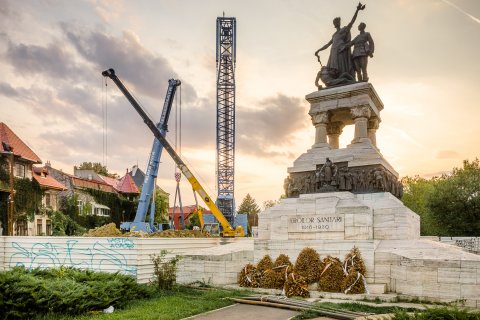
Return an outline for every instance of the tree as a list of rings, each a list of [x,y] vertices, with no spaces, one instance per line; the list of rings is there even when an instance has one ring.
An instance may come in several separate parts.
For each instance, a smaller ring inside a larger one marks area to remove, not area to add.
[[[279,200],[267,200],[263,202],[263,204],[264,210],[272,207],[279,203]]]
[[[155,215],[154,222],[157,223],[167,223],[168,221],[169,196],[170,195],[160,188],[156,187],[155,190]],[[150,216],[150,205],[148,211],[148,216]]]
[[[427,199],[427,206],[438,223],[441,224],[449,236],[478,236],[480,233],[480,162],[478,158],[471,162],[466,159],[463,163],[463,168],[454,168],[450,176],[442,176],[434,185],[434,189]]]
[[[260,211],[260,209],[256,202],[254,198],[252,198],[250,194],[247,194],[240,205],[237,211],[240,213],[243,213],[248,215],[248,220],[249,226],[257,226],[258,224],[258,214]]]
[[[402,178],[402,183],[404,187],[404,192],[401,200],[405,205],[420,216],[420,231],[422,236],[431,236],[443,233],[441,227],[437,222],[430,209],[428,208],[427,203],[429,197],[435,189],[434,185],[439,178],[435,177],[429,180],[418,176],[412,177],[406,177]]]
[[[188,224],[186,225],[186,229],[192,230],[194,226],[196,226],[201,227],[200,222],[199,216],[198,213],[191,214],[188,220]]]
[[[286,197],[283,193],[279,198],[278,200],[267,200],[263,202],[263,206],[264,210],[265,210],[274,206],[280,203],[281,200],[286,198]]]
[[[80,170],[92,170],[98,174],[105,176],[116,178],[118,178],[118,175],[114,173],[109,173],[107,167],[98,162],[82,162],[78,167],[76,166],[74,167]]]

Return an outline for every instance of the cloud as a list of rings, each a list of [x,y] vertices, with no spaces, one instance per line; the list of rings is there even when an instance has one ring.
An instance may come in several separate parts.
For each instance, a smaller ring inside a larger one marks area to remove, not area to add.
[[[9,16],[11,11],[9,2],[6,0],[0,0],[0,16],[7,17]]]
[[[2,94],[6,96],[11,98],[15,98],[19,97],[20,94],[19,94],[18,90],[8,83],[2,82],[0,82],[0,94]]]
[[[454,159],[459,158],[460,154],[457,152],[453,150],[441,150],[437,152],[436,159]]]
[[[99,73],[104,70],[110,68],[115,69],[120,79],[128,82],[136,93],[141,93],[156,98],[161,98],[162,88],[166,87],[168,79],[173,78],[178,78],[178,76],[167,59],[160,55],[149,51],[140,41],[136,34],[128,30],[124,31],[120,37],[116,37],[97,30],[85,30],[77,26],[71,24],[61,23],[61,27],[68,40],[76,49],[81,56],[95,66]],[[183,86],[184,97],[187,102],[195,100],[197,97],[195,90],[188,84]]]
[[[239,148],[242,152],[266,156],[271,155],[275,156],[286,153],[278,151],[280,146],[285,146],[292,143],[295,132],[304,128],[306,124],[305,119],[307,112],[304,102],[300,98],[291,97],[281,94],[277,94],[276,96],[267,98],[258,102],[259,109],[239,109],[237,113],[238,125]]]
[[[107,130],[109,162],[113,169],[125,166],[127,162],[139,157],[147,157],[154,137],[125,98],[113,84],[114,89],[109,89],[105,97],[100,95],[100,72],[107,68],[114,68],[122,81],[132,87],[131,93],[139,97],[139,101],[144,103],[152,114],[152,121],[158,121],[163,103],[168,79],[179,77],[165,57],[146,48],[133,32],[125,31],[119,35],[108,34],[101,30],[87,29],[71,24],[59,23],[62,36],[44,45],[30,44],[7,37],[7,48],[4,61],[25,79],[16,78],[0,80],[0,94],[18,101],[36,116],[37,124],[43,128],[38,135],[38,142],[51,159],[73,164],[79,161],[101,161],[104,130]],[[252,108],[237,106],[236,130],[237,152],[265,158],[292,156],[284,147],[293,141],[294,133],[305,126],[306,108],[301,99],[280,94],[252,103]],[[216,133],[216,102],[214,96],[199,98],[191,85],[182,83],[182,141],[184,147],[203,149],[214,149]],[[170,141],[174,141],[175,127],[175,113],[172,109],[169,124],[170,130],[168,134]],[[102,102],[105,98],[108,102],[108,106]],[[107,110],[107,119],[103,118]],[[108,127],[103,127],[106,120]]]
[[[40,74],[60,79],[67,77],[70,78],[78,78],[78,75],[84,73],[72,62],[73,60],[72,54],[68,52],[62,44],[57,42],[44,47],[36,45],[16,44],[9,40],[7,51],[5,55],[6,61],[10,63],[17,73],[21,75],[26,76],[33,74]]]
[[[20,20],[20,15],[13,9],[9,1],[7,0],[0,0],[0,31],[4,31],[11,28],[12,26],[12,22],[18,22],[19,18]],[[4,32],[0,32],[1,35]]]
[[[236,114],[236,152],[265,158],[278,157],[286,157],[291,158],[295,156],[284,147],[293,142],[294,134],[305,127],[305,119],[307,111],[301,99],[280,94],[253,103],[256,108],[250,109],[237,105]],[[192,104],[182,107],[182,145],[194,148],[215,148],[216,134],[216,103],[213,99],[203,98]],[[169,124],[169,138],[172,143],[175,138],[175,113],[172,109]]]
[[[22,75],[29,80],[36,79],[31,85],[17,78],[0,80],[0,94],[18,101],[33,114],[37,114],[37,121],[43,128],[38,138],[52,159],[66,160],[78,157],[98,157],[102,148],[103,132],[106,128],[109,149],[115,155],[144,153],[146,158],[153,139],[153,136],[117,88],[109,90],[103,98],[100,93],[100,73],[104,67],[117,67],[123,80],[134,85],[131,93],[142,96],[142,101],[160,114],[168,79],[176,76],[166,59],[147,50],[133,33],[127,31],[118,37],[107,35],[99,31],[90,31],[82,32],[70,26],[60,24],[67,41],[56,40],[47,45],[36,45],[25,43],[18,43],[6,36],[7,49],[4,55],[4,60],[18,74]],[[195,90],[191,86],[183,84],[183,101],[197,101]],[[108,106],[102,103],[102,99],[108,100]],[[193,106],[198,108],[201,103],[195,102]],[[104,121],[108,123],[107,128],[103,127]],[[159,121],[154,115],[151,120]],[[108,111],[106,119],[102,117]]]
[[[126,9],[124,3],[120,1],[114,0],[91,0],[92,4],[94,5],[94,9],[98,16],[102,19],[104,23],[111,23],[119,20]]]

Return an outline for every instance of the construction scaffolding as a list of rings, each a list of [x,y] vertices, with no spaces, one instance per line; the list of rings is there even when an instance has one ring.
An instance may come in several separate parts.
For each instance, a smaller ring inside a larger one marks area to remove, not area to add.
[[[235,74],[236,52],[236,17],[217,17],[216,32],[216,60],[217,82],[217,122],[216,126],[217,130],[216,142],[217,146],[217,163],[216,168],[218,196],[216,202],[217,206],[229,222],[233,225],[235,216],[234,183],[235,139]]]

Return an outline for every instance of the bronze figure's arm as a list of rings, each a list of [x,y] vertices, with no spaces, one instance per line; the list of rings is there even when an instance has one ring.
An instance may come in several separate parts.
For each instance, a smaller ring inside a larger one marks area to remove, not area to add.
[[[319,57],[318,56],[319,51],[321,51],[326,49],[332,44],[332,40],[330,40],[327,44],[323,46],[315,52],[315,56]]]
[[[350,30],[355,21],[357,17],[358,13],[358,11],[363,10],[365,9],[365,5],[362,5],[359,1],[359,4],[357,6],[356,11],[351,21],[346,27]]]
[[[371,33],[367,33],[368,40],[369,46],[369,52],[367,54],[371,57],[373,57],[374,49],[374,43],[373,39],[370,34]]]

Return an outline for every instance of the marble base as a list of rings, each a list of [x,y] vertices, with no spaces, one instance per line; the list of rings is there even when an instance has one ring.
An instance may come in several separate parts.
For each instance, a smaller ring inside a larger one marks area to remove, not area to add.
[[[378,193],[356,194],[348,192],[334,192],[330,193],[302,194],[297,198],[282,199],[276,206],[269,208],[259,215],[258,240],[381,240],[418,239],[420,235],[420,223],[418,215],[403,205],[401,201],[389,193]]]
[[[353,168],[371,165],[380,165],[382,166],[398,178],[399,174],[398,173],[383,156],[377,148],[372,145],[369,141],[365,141],[365,142],[353,144],[341,149],[331,149],[327,147],[317,148],[311,148],[301,155],[294,161],[293,166],[288,168],[286,172],[291,173],[302,172],[315,170],[318,164],[323,164],[328,157],[333,163],[344,162],[348,162],[348,167]]]

